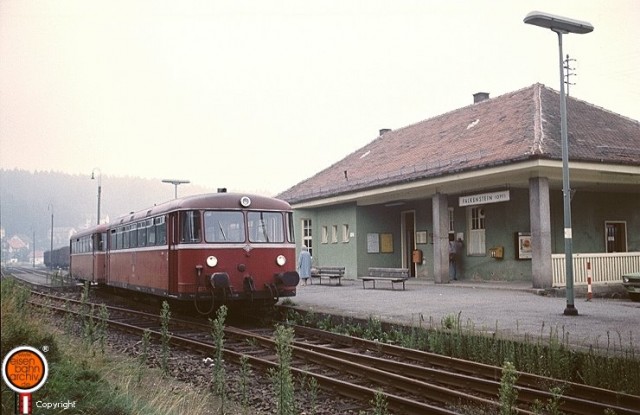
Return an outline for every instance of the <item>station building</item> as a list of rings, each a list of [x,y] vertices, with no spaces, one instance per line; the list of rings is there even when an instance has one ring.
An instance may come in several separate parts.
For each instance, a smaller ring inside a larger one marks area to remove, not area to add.
[[[330,166],[278,195],[293,206],[299,245],[309,246],[315,266],[345,266],[345,277],[366,275],[369,267],[408,268],[412,277],[447,283],[455,276],[459,279],[530,281],[534,289],[564,286],[564,237],[559,93],[541,84],[534,85],[491,99],[488,93],[474,94],[473,104],[396,130],[383,129],[373,141]],[[621,273],[640,270],[640,122],[568,96],[567,101],[574,273],[575,285],[586,283],[587,267],[591,269],[595,283],[619,282]],[[450,245],[457,251],[454,265],[449,262]]]

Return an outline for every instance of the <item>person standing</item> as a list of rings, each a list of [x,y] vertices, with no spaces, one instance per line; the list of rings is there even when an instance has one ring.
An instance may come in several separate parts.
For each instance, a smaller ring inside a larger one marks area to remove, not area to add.
[[[457,280],[456,257],[456,243],[454,240],[450,240],[449,243],[449,275],[453,280]]]
[[[309,278],[311,277],[311,272],[312,258],[306,245],[303,245],[299,256],[298,265],[298,269],[299,275],[304,285],[306,286]]]

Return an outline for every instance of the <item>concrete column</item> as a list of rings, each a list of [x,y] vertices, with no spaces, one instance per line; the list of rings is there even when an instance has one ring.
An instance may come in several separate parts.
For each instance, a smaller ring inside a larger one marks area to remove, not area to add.
[[[530,216],[532,247],[532,259],[531,263],[532,271],[532,280],[533,288],[551,288],[553,280],[552,269],[551,230],[551,226],[549,190],[549,182],[547,177],[535,177],[529,179],[529,194]]]
[[[434,271],[434,275],[435,283],[447,283],[449,282],[448,239],[448,208],[447,195],[436,193],[432,199],[433,223]]]

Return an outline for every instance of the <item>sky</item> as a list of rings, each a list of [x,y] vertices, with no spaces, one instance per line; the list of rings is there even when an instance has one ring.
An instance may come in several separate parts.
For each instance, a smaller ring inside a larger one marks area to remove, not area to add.
[[[574,74],[570,79],[569,95],[640,121],[640,1],[634,0],[441,0],[102,0],[0,0],[0,167],[88,175],[96,168],[102,175],[187,180],[199,186],[274,195],[310,177],[375,139],[382,128],[397,129],[472,104],[474,92],[488,92],[494,97],[540,83],[559,91],[558,37],[551,31],[522,23],[527,13],[537,10],[590,22],[596,29],[587,35],[563,35],[564,54],[569,54]]]

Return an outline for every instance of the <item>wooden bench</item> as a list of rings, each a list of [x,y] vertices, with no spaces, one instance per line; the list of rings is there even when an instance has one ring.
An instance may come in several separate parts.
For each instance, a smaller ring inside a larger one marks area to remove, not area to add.
[[[341,279],[344,275],[345,271],[345,267],[318,267],[313,269],[312,268],[311,278],[310,280],[313,285],[313,278],[318,278],[321,286],[322,282],[322,278],[328,278],[329,281],[337,279],[337,285],[341,285]]]
[[[409,276],[409,269],[405,268],[384,268],[370,267],[367,276],[358,277],[363,281],[363,289],[366,289],[365,282],[372,281],[374,290],[376,281],[387,281],[391,282],[392,288],[393,290],[396,283],[402,283],[403,289],[405,291],[405,283]]]

